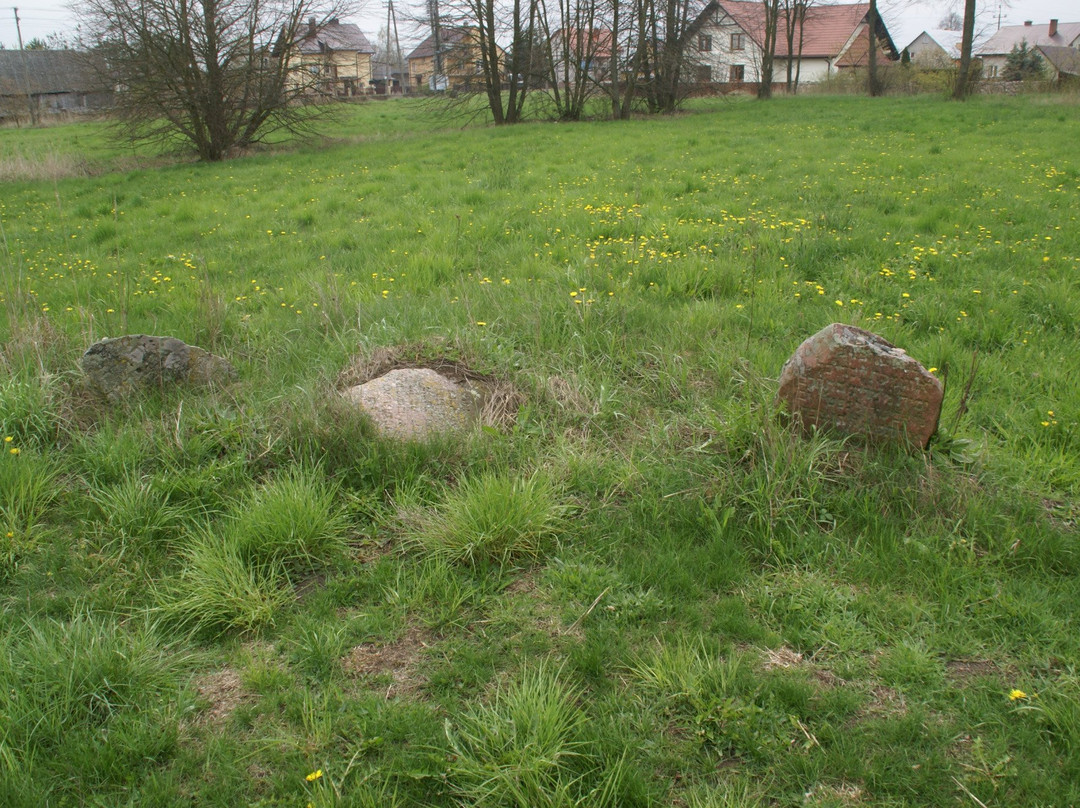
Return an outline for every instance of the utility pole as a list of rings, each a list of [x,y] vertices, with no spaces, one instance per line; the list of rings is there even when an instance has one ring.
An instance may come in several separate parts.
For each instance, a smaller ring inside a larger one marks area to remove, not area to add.
[[[429,0],[429,13],[433,34],[434,56],[434,74],[431,89],[438,91],[446,89],[445,79],[443,75],[443,67],[442,40],[440,13],[438,0]]]
[[[408,82],[405,71],[399,37],[395,9],[394,11],[393,0],[388,0],[387,52],[387,61],[389,66],[390,50],[390,38],[392,30],[394,45],[394,52],[396,57],[395,64],[397,68],[403,97],[408,91]]]
[[[17,7],[13,7],[14,17],[16,26],[18,43],[22,63],[28,111],[29,112],[32,125],[37,125],[38,121],[37,109],[33,100],[30,83],[29,72],[26,59],[26,55],[22,39],[20,21]]]

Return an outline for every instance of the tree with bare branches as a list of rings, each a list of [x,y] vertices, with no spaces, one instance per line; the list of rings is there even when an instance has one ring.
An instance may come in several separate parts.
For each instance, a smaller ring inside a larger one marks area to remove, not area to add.
[[[610,78],[612,50],[614,46],[614,35],[602,15],[604,10],[598,0],[556,0],[554,6],[545,0],[539,1],[541,31],[547,52],[543,61],[548,69],[544,80],[557,117],[562,120],[578,120],[584,115],[587,103]]]
[[[635,62],[631,68],[637,71],[648,111],[655,113],[669,113],[674,111],[685,98],[688,90],[685,75],[690,42],[704,23],[702,3],[695,0],[636,0],[639,4],[637,20],[639,34]]]
[[[791,94],[797,93],[801,72],[801,65],[804,42],[804,35],[806,19],[815,0],[781,0],[781,11],[783,18],[785,39],[787,48],[786,75],[786,90]]]
[[[780,13],[780,0],[762,0],[764,15],[763,42],[762,43],[760,73],[757,97],[762,100],[771,98],[776,48],[778,36]]]
[[[278,0],[81,0],[78,10],[85,37],[106,60],[112,82],[119,88],[117,104],[125,135],[132,140],[175,146],[178,139],[191,145],[201,160],[220,160],[281,130],[304,133],[324,108],[305,103],[320,77],[297,66],[295,47],[311,25],[321,25],[347,10],[339,0]]]

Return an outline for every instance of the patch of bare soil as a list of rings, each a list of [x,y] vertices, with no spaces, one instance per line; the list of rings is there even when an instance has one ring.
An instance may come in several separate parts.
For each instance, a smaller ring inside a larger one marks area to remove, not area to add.
[[[783,669],[789,669],[802,666],[804,659],[804,655],[785,646],[777,649],[766,649],[763,666],[766,670]]]
[[[219,726],[226,722],[233,712],[243,703],[245,696],[240,675],[235,669],[229,667],[204,675],[195,682],[199,698],[209,704],[201,719],[209,725]]]
[[[547,379],[546,385],[547,393],[560,408],[576,413],[586,413],[592,410],[590,403],[580,390],[564,378],[556,374]]]
[[[858,713],[858,720],[901,717],[907,714],[908,709],[903,695],[891,687],[880,685],[872,687],[869,701]]]
[[[565,625],[555,605],[546,597],[546,593],[539,585],[540,569],[532,569],[522,574],[504,588],[503,592],[514,604],[511,608],[526,612],[526,619],[531,621],[537,628],[551,638],[570,637],[579,641],[585,636],[580,623],[597,607],[598,603],[584,609],[578,620],[571,624]]]
[[[510,596],[535,592],[537,585],[535,571],[530,571],[521,575],[505,587],[503,591],[505,594]]]
[[[813,654],[809,657],[786,646],[774,649],[766,649],[761,652],[763,656],[762,667],[767,671],[778,670],[803,670],[809,673],[817,683],[826,688],[832,687],[842,683],[841,679],[832,672],[816,663]]]
[[[1043,499],[1042,504],[1045,512],[1052,524],[1059,529],[1068,530],[1075,530],[1080,522],[1080,507],[1068,502],[1048,499]]]
[[[428,681],[418,670],[423,651],[430,646],[432,638],[428,633],[413,625],[398,641],[389,644],[363,643],[353,648],[341,661],[347,675],[357,678],[389,676],[392,681],[386,691],[386,698],[416,695]]]
[[[865,792],[861,786],[851,783],[840,783],[838,784],[817,784],[812,787],[804,794],[802,804],[808,806],[853,806],[860,805]]]
[[[946,662],[946,674],[950,680],[964,682],[976,678],[994,676],[1000,673],[1000,668],[991,660],[967,660],[959,659]]]

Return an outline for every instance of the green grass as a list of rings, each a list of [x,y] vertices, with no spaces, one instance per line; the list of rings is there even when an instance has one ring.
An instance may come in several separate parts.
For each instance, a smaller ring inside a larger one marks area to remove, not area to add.
[[[430,511],[409,515],[406,540],[426,555],[453,563],[485,564],[491,561],[501,566],[524,560],[536,560],[557,543],[559,533],[565,529],[565,505],[559,504],[559,494],[549,479],[536,473],[521,479],[486,473],[465,480],[441,505]]]
[[[1068,805],[1080,801],[1078,685],[1080,354],[1079,108],[1068,97],[976,98],[962,105],[926,98],[813,97],[701,102],[674,118],[495,128],[446,119],[411,101],[350,107],[319,144],[278,144],[225,164],[199,165],[108,145],[99,124],[0,132],[5,182],[0,212],[0,800],[3,804],[260,805],[957,805]],[[791,434],[775,417],[776,376],[800,341],[838,319],[881,333],[947,381],[941,434],[924,455]],[[343,387],[396,364],[442,367],[484,378],[500,392],[505,415],[477,433],[418,445],[388,442],[337,397]],[[76,361],[94,339],[126,333],[170,334],[228,357],[240,374],[228,389],[164,391],[106,407],[81,385]]]

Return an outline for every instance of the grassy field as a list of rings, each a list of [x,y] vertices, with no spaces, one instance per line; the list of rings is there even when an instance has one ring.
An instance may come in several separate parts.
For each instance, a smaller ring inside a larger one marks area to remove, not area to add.
[[[1080,804],[1080,378],[1080,107],[1050,99],[805,98],[705,104],[674,118],[501,128],[459,127],[407,102],[352,108],[326,144],[270,151],[219,165],[170,163],[107,146],[97,125],[0,134],[0,291],[0,805],[517,806],[1060,806]],[[924,456],[788,434],[774,415],[779,367],[802,340],[834,320],[873,329],[948,379],[941,433]],[[464,438],[402,445],[383,440],[336,393],[379,370],[412,363],[484,375],[511,392],[503,421]],[[170,391],[109,408],[83,390],[76,360],[94,340],[126,333],[170,334],[230,358],[241,376],[229,389]]]

